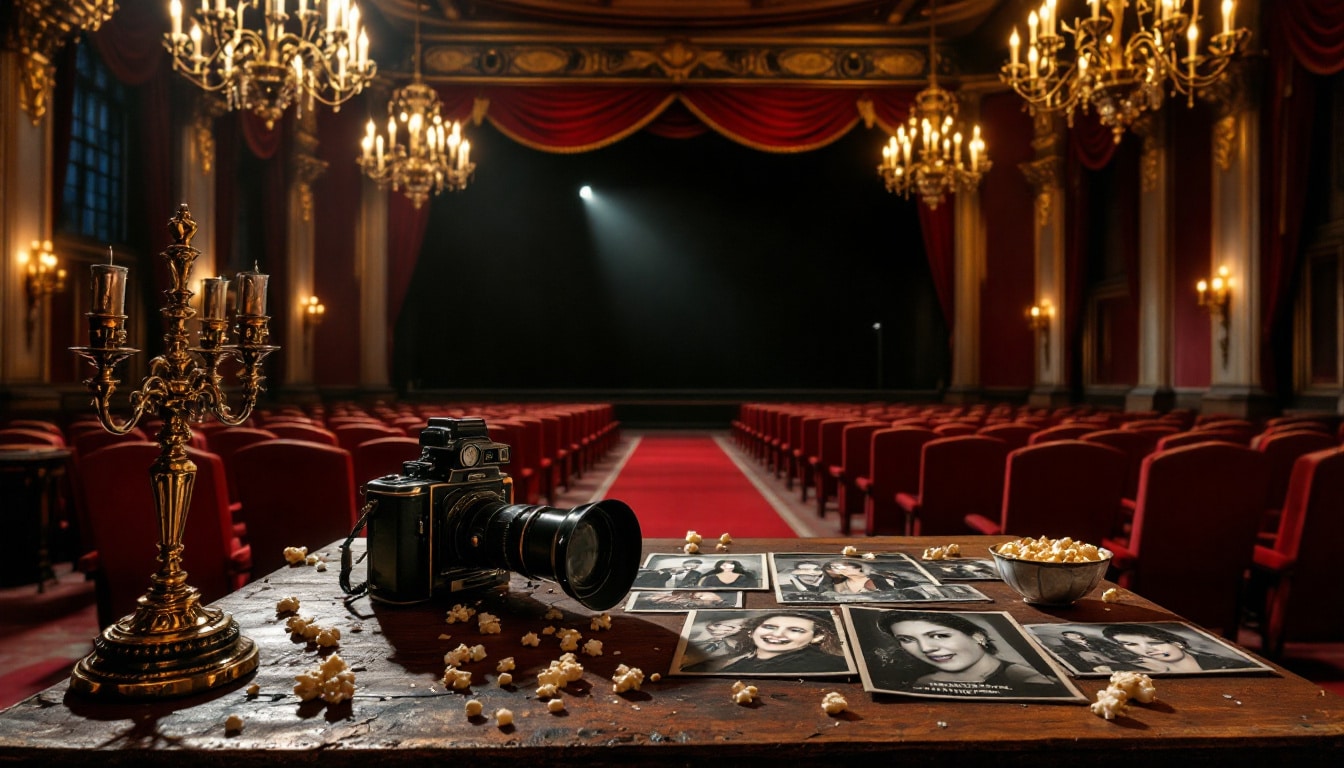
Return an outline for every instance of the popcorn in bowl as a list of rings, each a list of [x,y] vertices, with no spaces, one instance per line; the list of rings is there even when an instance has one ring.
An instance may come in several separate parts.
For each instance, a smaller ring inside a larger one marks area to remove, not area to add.
[[[1109,550],[1069,538],[1055,539],[1043,536],[1036,539],[1024,538],[989,548],[1002,579],[1021,595],[1027,603],[1048,606],[1063,606],[1072,604],[1091,591],[1103,580],[1113,554]]]

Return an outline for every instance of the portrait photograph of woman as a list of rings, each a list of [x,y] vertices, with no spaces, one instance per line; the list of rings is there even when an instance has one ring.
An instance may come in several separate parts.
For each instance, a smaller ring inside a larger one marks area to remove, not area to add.
[[[845,623],[857,647],[856,654],[865,690],[924,697],[985,700],[1082,702],[1087,701],[1062,670],[1041,652],[1009,614],[1001,612],[948,612],[905,609],[886,609],[843,605]]]
[[[1203,630],[1181,622],[1147,622],[1141,623],[1085,624],[1033,624],[1025,627],[1049,651],[1079,677],[1106,677],[1113,671],[1132,670],[1155,676],[1193,675],[1258,672],[1268,672],[1270,668]]]
[[[671,669],[672,674],[697,675],[772,676],[806,677],[853,674],[855,666],[837,617],[831,610],[785,608],[758,610],[698,610],[688,615]]]
[[[644,564],[637,572],[633,585],[635,589],[644,590],[672,589],[681,590],[690,589],[710,591],[719,590],[763,590],[769,588],[766,554],[735,554],[730,557],[713,557],[709,555],[659,554],[655,553],[647,556]]]

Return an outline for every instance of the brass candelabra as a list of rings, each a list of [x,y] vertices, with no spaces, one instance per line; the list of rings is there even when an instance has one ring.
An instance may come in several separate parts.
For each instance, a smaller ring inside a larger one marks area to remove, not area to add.
[[[239,273],[238,310],[234,321],[239,343],[231,345],[225,309],[228,279],[207,278],[198,345],[192,348],[187,323],[195,315],[188,286],[197,250],[190,245],[197,228],[185,203],[168,222],[174,242],[162,253],[174,281],[162,310],[166,352],[150,361],[150,373],[129,397],[132,415],[121,422],[112,413],[112,397],[120,382],[112,376],[116,365],[138,351],[126,346],[124,303],[127,269],[113,264],[93,264],[94,310],[88,313],[89,346],[71,348],[97,368],[97,374],[84,382],[95,395],[93,403],[104,428],[119,435],[130,431],[146,414],[159,415],[164,424],[155,437],[162,450],[149,469],[159,527],[159,570],[151,576],[149,590],[138,599],[135,611],[112,624],[95,639],[93,652],[78,663],[71,674],[71,689],[87,693],[142,697],[178,696],[224,685],[254,670],[259,662],[255,643],[243,635],[230,614],[202,605],[198,590],[187,584],[187,573],[182,567],[183,536],[197,469],[186,453],[193,422],[210,415],[233,426],[249,418],[263,384],[262,361],[279,347],[267,345],[266,276],[255,271]],[[232,357],[241,363],[242,406],[236,413],[230,410],[220,385],[219,364]]]

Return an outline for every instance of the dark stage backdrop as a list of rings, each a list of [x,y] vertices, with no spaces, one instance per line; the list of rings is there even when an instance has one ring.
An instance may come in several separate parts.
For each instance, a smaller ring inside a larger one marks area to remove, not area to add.
[[[945,383],[950,365],[947,325],[938,306],[921,238],[915,203],[887,193],[875,172],[885,135],[859,128],[825,149],[796,154],[772,154],[746,148],[712,133],[692,139],[663,139],[642,132],[598,151],[560,156],[528,149],[485,125],[469,129],[478,173],[467,191],[437,196],[412,287],[394,331],[394,383],[400,387],[466,389],[874,389],[935,388]],[[577,194],[586,183],[595,195],[587,202]]]

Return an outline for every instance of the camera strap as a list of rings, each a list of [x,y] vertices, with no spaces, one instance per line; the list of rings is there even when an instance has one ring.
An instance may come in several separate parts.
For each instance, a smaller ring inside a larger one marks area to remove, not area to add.
[[[367,580],[353,587],[350,583],[350,575],[355,563],[350,547],[352,542],[365,527],[369,516],[377,507],[377,499],[371,499],[362,508],[357,522],[344,543],[340,546],[341,556],[341,567],[339,575],[339,583],[342,590],[348,595],[357,596],[366,593],[368,589],[368,584]],[[358,558],[361,563],[368,554],[367,550]]]

